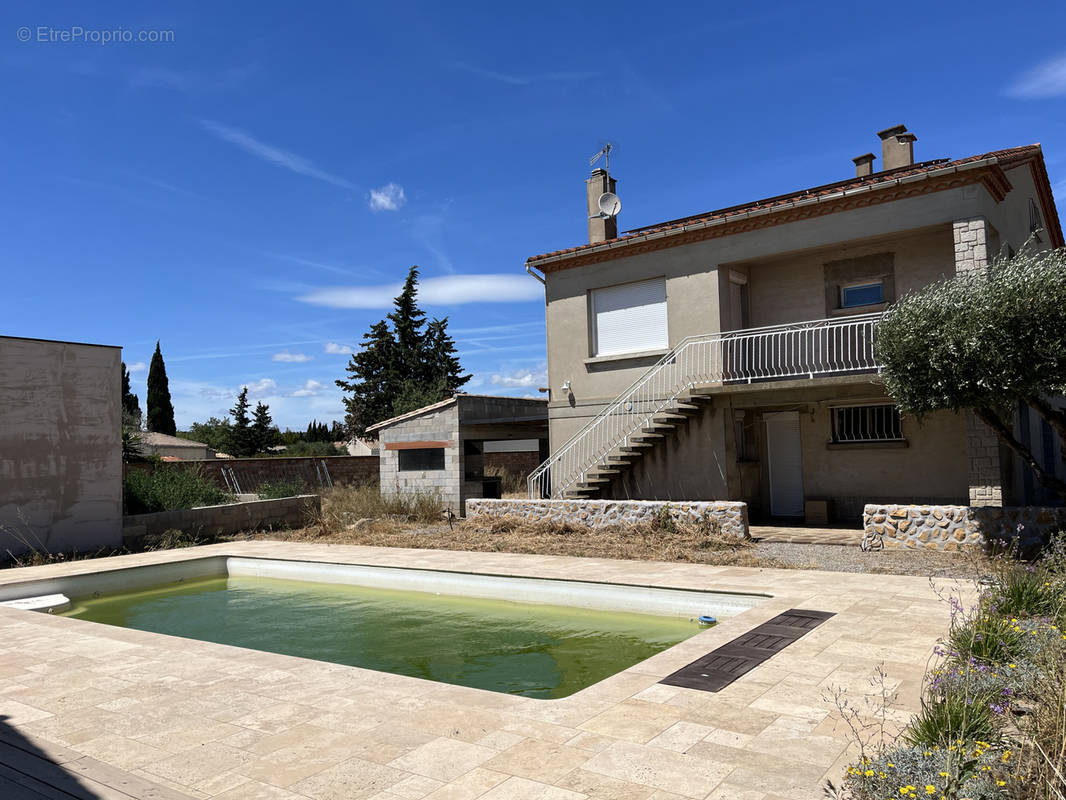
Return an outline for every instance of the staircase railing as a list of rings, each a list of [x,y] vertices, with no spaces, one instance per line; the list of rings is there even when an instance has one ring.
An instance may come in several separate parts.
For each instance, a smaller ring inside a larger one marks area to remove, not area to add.
[[[653,416],[673,404],[681,394],[697,386],[728,385],[761,381],[878,370],[874,352],[874,330],[881,314],[870,314],[692,336],[684,339],[528,476],[527,487],[530,499],[560,497],[613,451],[628,444],[631,437],[648,424]]]

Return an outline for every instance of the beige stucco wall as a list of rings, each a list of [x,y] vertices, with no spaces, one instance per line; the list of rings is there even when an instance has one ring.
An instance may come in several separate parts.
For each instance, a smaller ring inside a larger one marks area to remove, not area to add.
[[[176,457],[182,460],[205,460],[215,458],[215,452],[206,446],[196,447],[187,447],[164,445],[145,445],[140,449],[148,454],[160,456]]]
[[[768,391],[755,390],[716,397],[714,403],[659,443],[608,489],[614,499],[698,500],[705,499],[743,500],[749,504],[751,519],[760,520],[769,517],[769,488],[764,413],[771,411],[799,411],[805,498],[833,500],[836,519],[859,525],[865,503],[908,502],[950,504],[964,503],[967,497],[966,440],[964,417],[948,412],[931,414],[921,423],[910,417],[902,421],[906,445],[831,445],[831,408],[837,404],[890,402],[876,383],[843,384],[821,381],[791,388]],[[737,463],[733,423],[734,411],[755,409],[756,462]]]
[[[1028,236],[1028,198],[1036,194],[1027,165],[1007,173],[1015,188],[998,204],[983,185],[970,185],[647,253],[616,258],[607,262],[546,273],[548,377],[550,389],[551,447],[553,451],[656,362],[657,357],[592,359],[587,293],[592,289],[663,275],[666,279],[669,341],[672,347],[686,336],[721,330],[729,308],[723,308],[729,269],[751,273],[751,327],[826,317],[825,286],[821,266],[825,261],[884,251],[895,251],[896,295],[953,272],[952,221],[977,216],[989,218],[997,240],[1018,248]],[[573,396],[564,396],[558,387],[570,380]]]
[[[121,379],[121,348],[59,342],[0,337],[0,559],[10,550],[16,554],[25,551],[27,542],[53,553],[120,545],[122,536],[120,403]]]

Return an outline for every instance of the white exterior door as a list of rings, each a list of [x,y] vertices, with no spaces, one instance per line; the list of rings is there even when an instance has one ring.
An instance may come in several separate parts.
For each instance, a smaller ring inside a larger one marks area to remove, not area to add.
[[[804,499],[802,469],[802,452],[798,412],[777,412],[765,414],[771,515],[777,517],[802,517],[804,513]]]

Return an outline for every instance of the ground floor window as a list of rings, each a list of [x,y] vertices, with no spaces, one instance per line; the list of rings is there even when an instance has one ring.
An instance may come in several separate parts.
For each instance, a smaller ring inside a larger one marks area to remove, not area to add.
[[[411,449],[403,449],[398,451],[398,471],[424,471],[443,470],[445,466],[445,448],[413,448]]]
[[[898,408],[892,404],[839,406],[832,408],[832,442],[837,443],[853,443],[903,441],[902,424]]]

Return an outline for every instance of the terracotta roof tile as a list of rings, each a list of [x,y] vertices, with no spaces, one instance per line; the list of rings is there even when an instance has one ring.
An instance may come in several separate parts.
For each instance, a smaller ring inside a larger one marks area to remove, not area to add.
[[[821,197],[884,183],[891,183],[899,179],[994,158],[1001,167],[1008,168],[1019,162],[1023,162],[1041,154],[1040,144],[1033,144],[1019,147],[993,151],[956,160],[942,159],[918,163],[894,170],[875,173],[860,178],[855,177],[822,186],[813,187],[782,195],[661,223],[628,231],[621,236],[606,241],[562,249],[527,258],[527,263],[534,263],[543,259],[575,253],[610,244],[620,243],[650,234],[682,229],[686,226],[791,204],[805,199]]]

